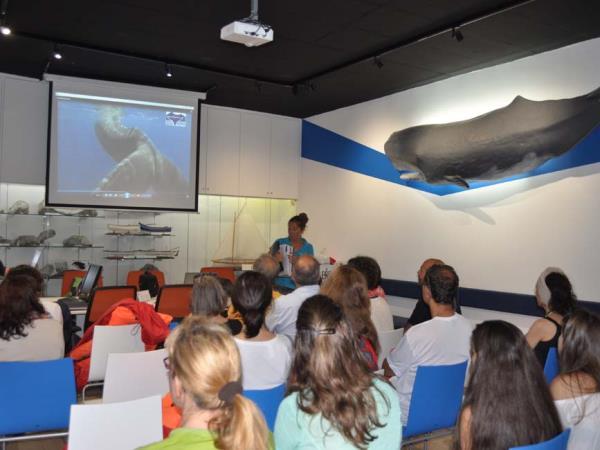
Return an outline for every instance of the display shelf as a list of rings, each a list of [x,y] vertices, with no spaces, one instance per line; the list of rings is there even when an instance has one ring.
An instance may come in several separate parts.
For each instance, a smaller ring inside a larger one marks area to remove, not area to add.
[[[56,213],[50,214],[46,214],[30,213],[24,214],[16,213],[0,212],[0,216],[17,217],[26,217],[30,216],[45,217],[54,217],[69,218],[74,219],[72,218],[83,219],[103,219],[107,216],[96,216],[76,215],[54,214]]]
[[[105,259],[118,261],[137,260],[168,260],[175,259],[175,256],[156,256],[134,255],[109,255],[104,257]]]
[[[169,233],[158,233],[146,232],[126,233],[109,232],[104,234],[108,236],[129,237],[173,237],[176,235]]]
[[[66,248],[79,249],[77,250],[84,249],[92,249],[105,248],[102,246],[93,245],[83,246],[85,245],[77,246],[68,246],[55,244],[37,245],[28,245],[24,246],[10,245],[0,244],[0,248],[19,248],[23,249],[30,248]]]

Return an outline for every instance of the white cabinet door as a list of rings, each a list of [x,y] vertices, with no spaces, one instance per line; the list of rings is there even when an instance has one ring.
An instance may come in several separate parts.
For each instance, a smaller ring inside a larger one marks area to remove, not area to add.
[[[271,140],[271,117],[263,114],[259,114],[243,112],[241,118],[240,159],[240,194],[244,196],[253,197],[266,197],[270,195],[269,180],[270,161],[269,160]]]
[[[46,172],[48,104],[49,98],[47,82],[6,77],[4,81],[4,87],[1,107],[2,111],[1,150],[0,181],[11,183],[34,184],[45,184]]]
[[[299,191],[299,172],[301,152],[301,120],[297,119],[273,117],[271,123],[271,150],[270,159],[271,163],[270,172],[270,197],[277,198],[284,198],[297,199]]]
[[[207,116],[206,135],[206,194],[215,195],[239,195],[239,161],[240,149],[241,113],[230,109],[210,107],[206,109]]]

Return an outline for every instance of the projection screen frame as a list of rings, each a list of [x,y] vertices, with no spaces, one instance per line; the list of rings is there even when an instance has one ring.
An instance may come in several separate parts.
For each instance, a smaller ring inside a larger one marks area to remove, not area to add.
[[[49,84],[48,120],[47,127],[47,145],[45,190],[44,201],[47,206],[58,207],[110,210],[118,211],[121,210],[145,211],[184,212],[198,212],[199,179],[200,159],[201,117],[201,106],[206,97],[206,93],[201,92],[181,91],[175,91],[179,93],[185,93],[197,97],[196,108],[196,117],[195,124],[196,128],[195,139],[195,160],[194,175],[193,199],[194,206],[189,208],[139,206],[75,203],[50,202],[50,177],[51,165],[52,141],[54,94],[54,84],[55,80],[61,80],[72,81],[75,83],[87,83],[101,85],[107,85],[118,86],[124,89],[140,90],[149,89],[155,89],[164,92],[176,90],[155,87],[90,79],[66,77],[53,75],[48,75],[45,77]]]

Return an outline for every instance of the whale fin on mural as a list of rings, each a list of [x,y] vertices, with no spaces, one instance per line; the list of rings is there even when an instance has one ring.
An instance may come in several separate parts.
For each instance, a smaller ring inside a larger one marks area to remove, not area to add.
[[[395,132],[388,139],[384,147],[386,154],[404,179],[421,179],[431,184],[454,184],[468,189],[469,183],[465,180],[496,180],[527,172],[538,167],[550,159],[566,153],[600,124],[600,88],[587,94],[569,99],[534,101],[518,96],[508,105],[471,119],[451,123],[415,126]]]

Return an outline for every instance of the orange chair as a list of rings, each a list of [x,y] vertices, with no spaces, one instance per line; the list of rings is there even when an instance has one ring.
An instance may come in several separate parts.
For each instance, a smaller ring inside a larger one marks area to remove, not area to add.
[[[177,319],[185,317],[191,313],[191,300],[192,284],[179,284],[177,285],[166,285],[161,288],[158,295],[155,306],[155,310],[160,313],[168,314]]]
[[[145,272],[141,270],[137,270],[128,272],[127,277],[127,285],[132,286],[136,286],[139,290],[139,280],[140,276]],[[159,287],[165,286],[165,277],[163,271],[155,271],[153,270],[149,272],[156,276],[158,281]]]
[[[199,270],[203,273],[207,273],[212,274],[218,277],[224,278],[230,280],[233,284],[235,281],[235,275],[234,268],[230,267],[220,267],[216,266],[214,267],[204,267]]]
[[[136,299],[137,289],[135,286],[108,286],[110,287],[95,288],[92,292],[87,308],[84,327],[85,329],[99,318],[114,304],[124,299]]]
[[[87,271],[79,270],[65,270],[63,273],[62,283],[61,290],[61,296],[66,296],[70,294],[70,289],[72,285],[75,278],[84,278]],[[100,276],[97,287],[103,287],[103,278],[104,277]]]

